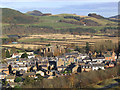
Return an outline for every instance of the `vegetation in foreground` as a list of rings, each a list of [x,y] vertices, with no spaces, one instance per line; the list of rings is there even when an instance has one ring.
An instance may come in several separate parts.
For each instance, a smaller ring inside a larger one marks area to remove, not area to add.
[[[28,80],[28,76],[25,80],[23,84],[22,88],[90,88],[90,87],[91,84],[95,84],[99,82],[100,81],[101,81],[115,77],[120,76],[120,66],[116,66],[115,68],[111,68],[106,70],[102,70],[87,72],[85,72],[77,74],[73,74],[69,76],[57,77],[56,77],[52,79],[42,79],[34,80],[33,78],[29,78]],[[93,86],[92,88],[94,88]]]

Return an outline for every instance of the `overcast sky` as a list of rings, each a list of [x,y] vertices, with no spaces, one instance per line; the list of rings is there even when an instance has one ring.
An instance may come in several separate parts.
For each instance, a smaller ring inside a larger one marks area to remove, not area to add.
[[[17,10],[18,10],[25,13],[25,12],[34,10],[38,10],[44,13],[60,14],[63,13],[71,13],[71,14],[75,13],[79,15],[87,15],[89,13],[96,13],[102,15],[106,17],[113,16],[118,14],[118,4],[119,0],[14,0],[14,3],[13,0],[1,0],[0,7],[5,8],[11,8]]]
[[[14,0],[14,2],[35,2],[48,1],[87,1],[100,2],[119,2],[119,0]],[[13,2],[13,0],[1,0],[1,2]]]

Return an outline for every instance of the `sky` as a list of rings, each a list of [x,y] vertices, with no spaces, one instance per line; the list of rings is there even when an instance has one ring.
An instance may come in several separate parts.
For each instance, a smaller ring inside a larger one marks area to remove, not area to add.
[[[0,0],[1,4],[0,2],[0,7],[5,8],[11,8],[17,10],[18,10],[24,13],[28,11],[37,10],[42,11],[40,12],[47,13],[58,14],[65,13],[72,14],[85,15],[85,16],[89,14],[87,13],[96,13],[101,15],[105,17],[108,17],[113,16],[118,14],[118,4],[119,0],[14,0],[14,3],[13,0]]]

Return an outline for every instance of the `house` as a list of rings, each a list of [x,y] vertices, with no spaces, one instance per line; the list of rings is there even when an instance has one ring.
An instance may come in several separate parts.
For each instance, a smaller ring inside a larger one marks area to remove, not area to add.
[[[16,62],[16,65],[23,65],[25,63],[23,62]]]
[[[112,58],[111,55],[106,54],[105,56],[105,60],[109,60],[109,62]]]
[[[29,56],[28,54],[28,59],[34,58],[36,57],[32,54],[30,54]]]
[[[64,65],[64,61],[65,63],[64,59],[60,58],[59,59],[57,62],[57,66],[59,66]]]
[[[35,53],[33,52],[25,52],[29,55],[33,55]],[[23,53],[22,52],[22,54],[23,54]]]
[[[88,72],[92,70],[97,70],[101,69],[104,70],[104,65],[102,64],[84,64],[86,65],[81,65],[77,68],[79,68],[79,71],[84,72]]]
[[[105,68],[111,68],[115,66],[115,64],[111,62],[105,64]]]
[[[20,66],[18,69],[19,71],[22,70],[26,72],[27,72],[28,68],[24,66]]]
[[[48,69],[48,66],[45,64],[46,65],[42,64],[44,65],[39,65],[44,69]]]
[[[20,58],[22,56],[18,53],[13,53],[12,58]]]
[[[58,71],[63,71],[68,67],[66,66],[59,66],[57,67]]]
[[[68,57],[78,57],[79,55],[79,53],[75,51],[74,52],[68,53],[65,54],[66,59]]]
[[[79,54],[80,59],[84,59],[85,58],[89,56],[86,54]]]
[[[8,75],[9,75],[9,70],[2,70],[2,72]]]
[[[102,69],[100,70],[105,70],[104,65],[102,64],[92,64],[92,70],[97,70]]]
[[[88,57],[86,57],[83,59],[81,60],[86,63],[87,62],[93,61],[92,60],[92,59]]]
[[[75,65],[75,66],[72,70],[72,72],[77,73],[77,68],[78,70],[79,65]]]
[[[80,67],[82,69],[79,71],[84,72],[88,72],[92,70],[92,65],[88,64],[84,64],[86,65],[82,65],[78,67],[79,68]]]
[[[14,82],[15,76],[9,75],[10,76],[6,76],[6,81],[9,82]]]
[[[42,71],[37,71],[36,74],[41,74],[39,75],[44,76],[46,74]]]
[[[106,52],[108,53],[103,56],[105,56],[105,60],[111,61],[115,61],[117,58],[117,56],[115,52]]]
[[[98,63],[103,63],[101,62],[105,61],[105,57],[95,57],[91,59],[93,60],[91,61],[96,61]]]

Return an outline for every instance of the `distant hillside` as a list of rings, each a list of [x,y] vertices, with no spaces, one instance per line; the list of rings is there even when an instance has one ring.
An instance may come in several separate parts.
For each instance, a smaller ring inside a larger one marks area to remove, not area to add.
[[[104,19],[104,17],[100,15],[98,15],[94,13],[90,13],[89,15],[88,13],[88,16],[93,17],[99,19]]]
[[[109,18],[113,18],[118,19],[120,16],[120,15],[116,15],[116,16],[109,17]]]
[[[93,17],[97,19],[98,19],[108,20],[114,22],[118,22],[117,18],[119,17],[115,16],[111,18],[106,18],[100,15],[98,15],[94,13],[92,13],[88,14],[89,17]],[[113,19],[114,18],[116,19]]]
[[[2,8],[2,22],[5,23],[12,23],[19,24],[32,23],[37,22],[37,18],[35,18],[32,16],[28,16],[16,10],[11,9],[7,8]]]
[[[42,16],[43,14],[43,13],[37,10],[33,10],[35,11],[28,11],[27,14],[32,15],[38,16]]]
[[[33,10],[35,11],[29,11],[25,14],[36,16],[49,16],[53,14],[49,13],[43,13],[37,10]]]
[[[26,14],[24,14],[16,10],[5,8],[1,9],[3,10],[2,17],[3,15],[3,22],[2,26],[3,30],[3,34],[30,34],[47,33],[73,33],[75,32],[79,34],[84,33],[89,33],[104,32],[105,29],[106,31],[105,27],[112,27],[112,29],[110,28],[106,28],[112,30],[111,32],[114,32],[116,30],[117,22],[116,20],[107,18],[107,19],[99,15],[91,14],[88,15],[90,16],[83,16],[72,14],[62,14],[56,15],[44,14],[41,16],[37,16],[37,18],[34,14],[33,16]],[[34,10],[37,14],[40,14],[41,12]]]

